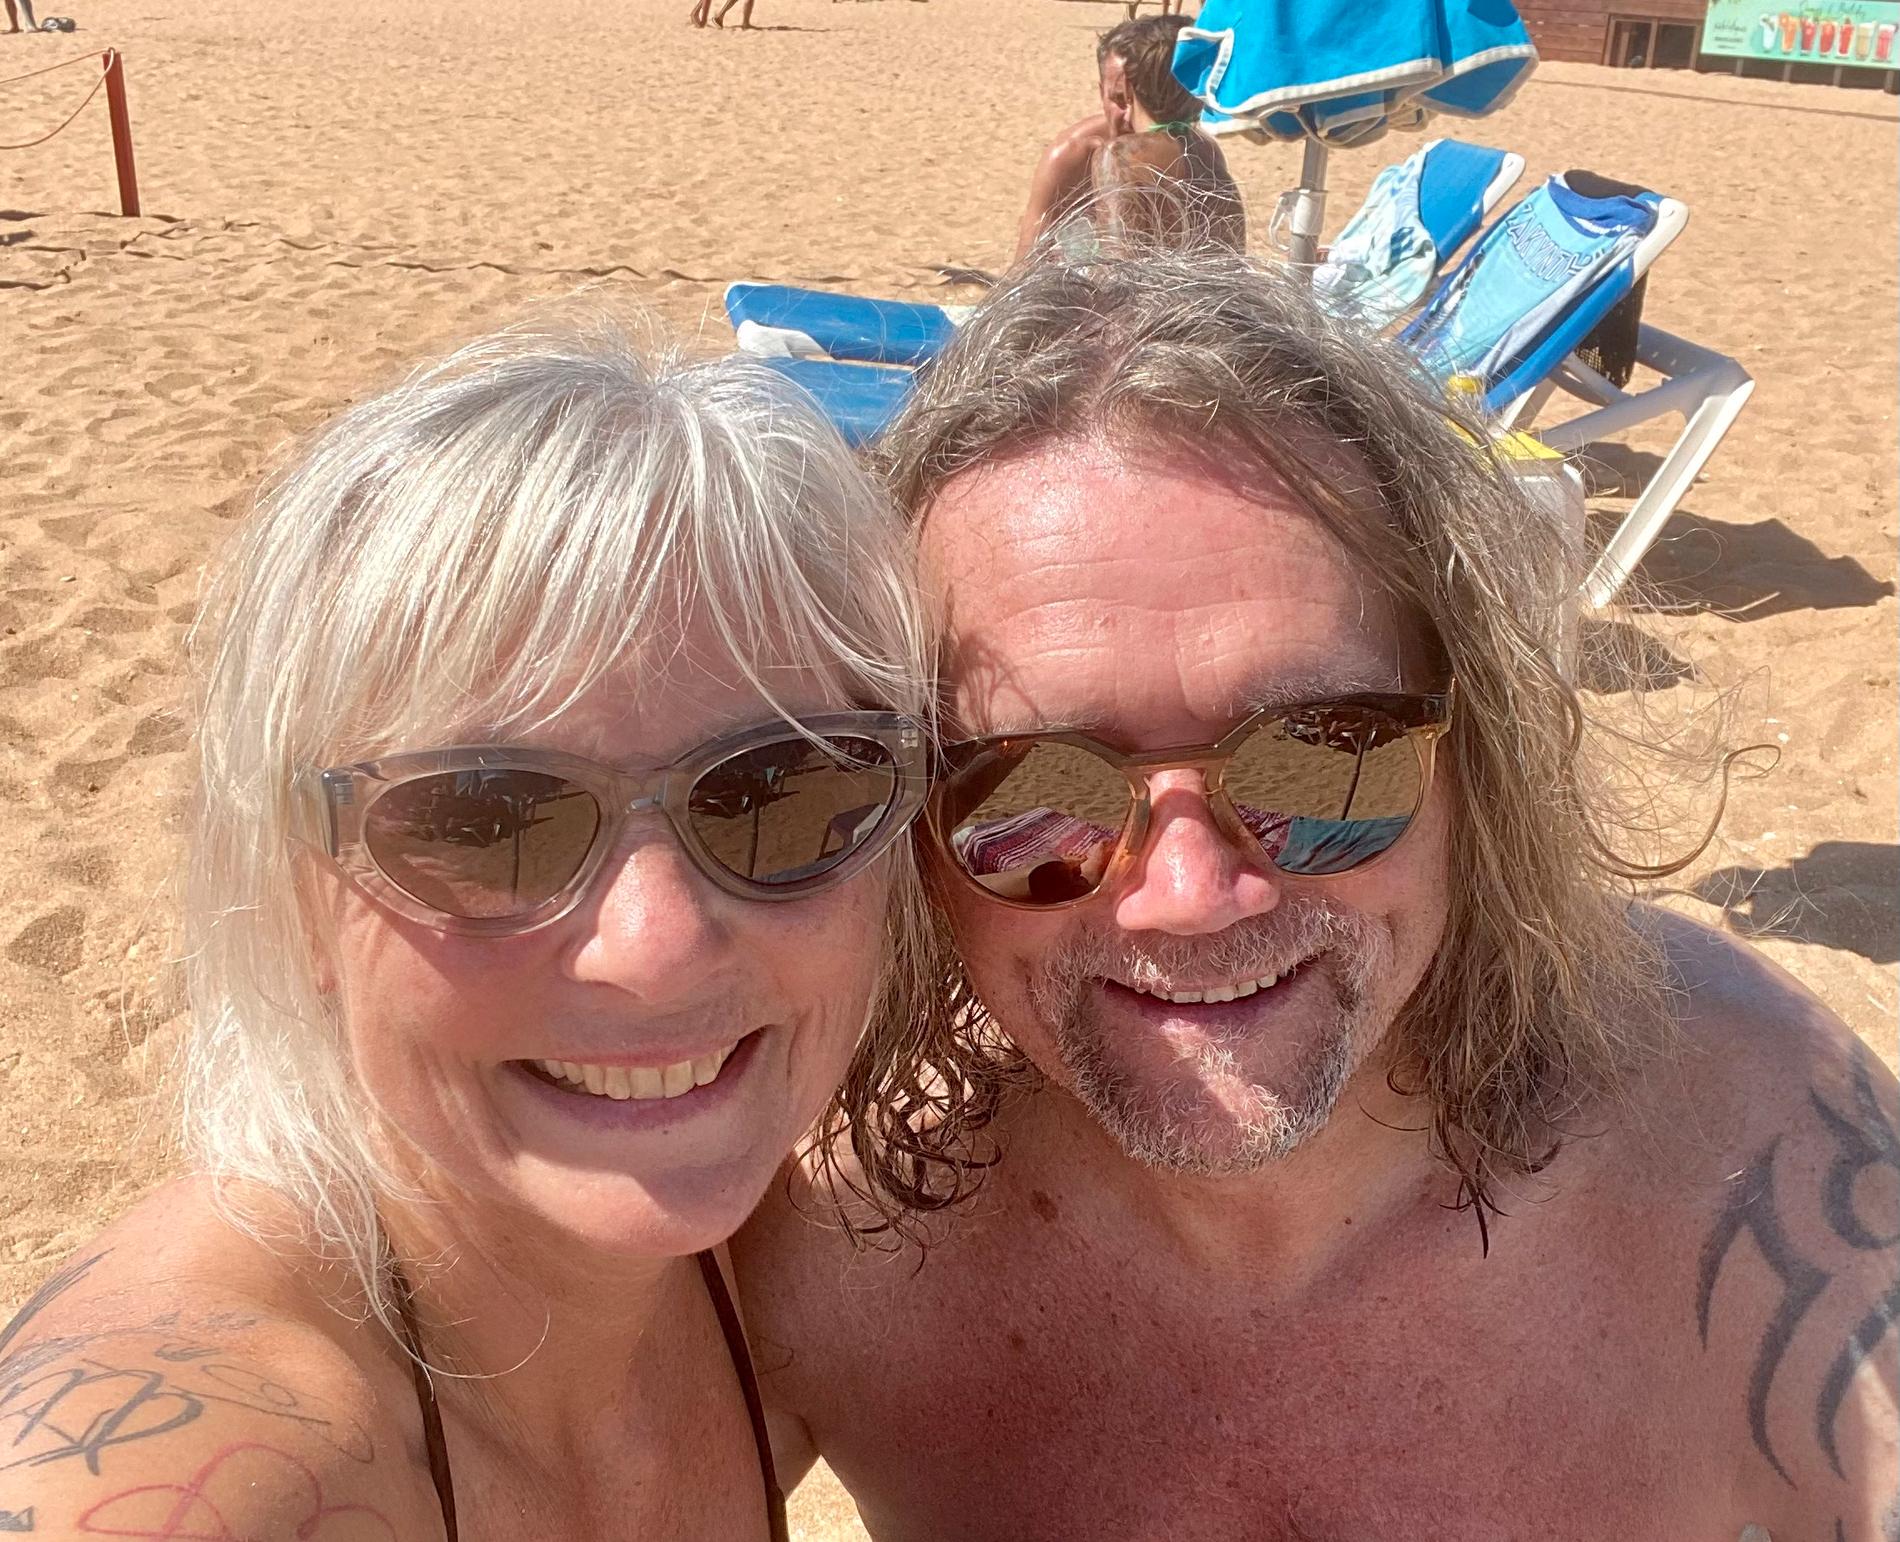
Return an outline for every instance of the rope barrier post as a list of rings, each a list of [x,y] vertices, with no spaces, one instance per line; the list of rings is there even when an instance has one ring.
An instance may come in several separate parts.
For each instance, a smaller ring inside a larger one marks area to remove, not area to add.
[[[107,49],[105,58],[104,76],[122,216],[135,217],[140,214],[140,206],[121,56],[116,49]]]

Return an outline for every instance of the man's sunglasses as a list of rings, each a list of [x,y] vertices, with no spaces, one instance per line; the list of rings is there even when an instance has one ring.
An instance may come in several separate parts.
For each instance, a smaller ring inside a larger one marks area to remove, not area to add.
[[[922,806],[927,787],[926,739],[917,721],[893,712],[843,712],[757,727],[710,741],[670,765],[636,777],[574,755],[515,747],[472,746],[399,754],[315,773],[304,782],[305,809],[315,818],[314,841],[371,896],[408,919],[451,932],[491,936],[522,933],[550,924],[573,909],[616,844],[628,816],[649,811],[664,814],[696,869],[729,894],[752,900],[790,900],[835,886],[862,870],[906,830]]]
[[[1046,909],[1079,903],[1123,878],[1142,848],[1151,814],[1149,779],[1163,770],[1199,770],[1213,815],[1227,836],[1252,856],[1291,876],[1326,877],[1354,870],[1390,851],[1410,826],[1429,786],[1436,742],[1450,726],[1452,695],[1363,694],[1255,713],[1217,743],[1127,755],[1081,732],[1052,732],[991,736],[948,746],[927,821],[934,842],[953,867],[992,898],[1021,908]]]

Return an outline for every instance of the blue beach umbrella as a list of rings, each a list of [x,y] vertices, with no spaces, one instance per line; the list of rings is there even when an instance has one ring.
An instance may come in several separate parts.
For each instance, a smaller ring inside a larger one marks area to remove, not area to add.
[[[1306,141],[1301,184],[1292,197],[1290,257],[1297,263],[1312,264],[1324,210],[1326,158],[1331,148],[1368,144],[1393,128],[1416,128],[1436,113],[1475,119],[1503,107],[1535,66],[1536,51],[1510,0],[1208,0],[1198,16],[1180,35],[1173,61],[1174,75],[1206,105],[1208,129],[1282,141]]]

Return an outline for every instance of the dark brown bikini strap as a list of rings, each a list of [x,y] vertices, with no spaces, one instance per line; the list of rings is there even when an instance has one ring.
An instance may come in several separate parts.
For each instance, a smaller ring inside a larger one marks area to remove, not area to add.
[[[458,1542],[458,1529],[452,1478],[440,1412],[431,1377],[424,1363],[420,1337],[413,1314],[413,1292],[400,1266],[392,1257],[388,1264],[395,1288],[395,1300],[404,1346],[408,1353],[412,1375],[422,1419],[424,1439],[430,1471],[445,1525],[446,1542]]]
[[[708,1251],[695,1254],[740,1384],[760,1463],[771,1542],[790,1542],[785,1503],[777,1482],[761,1395],[744,1332],[715,1254]],[[446,1542],[458,1542],[458,1528],[452,1478],[442,1422],[433,1383],[423,1361],[421,1338],[413,1314],[411,1288],[399,1265],[392,1259],[389,1264],[404,1347],[408,1351],[422,1422],[429,1467],[445,1526]]]
[[[715,1253],[703,1250],[695,1255],[717,1316],[735,1370],[739,1378],[758,1453],[766,1499],[771,1542],[790,1542],[785,1503],[777,1482],[761,1395],[745,1334]]]

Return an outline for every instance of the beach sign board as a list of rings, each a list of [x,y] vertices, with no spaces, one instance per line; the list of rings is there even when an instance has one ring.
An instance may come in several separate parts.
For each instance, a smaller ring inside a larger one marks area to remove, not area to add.
[[[1704,54],[1787,63],[1814,63],[1890,70],[1900,66],[1900,0],[1837,0],[1828,4],[1769,10],[1760,0],[1709,0],[1700,49]]]

